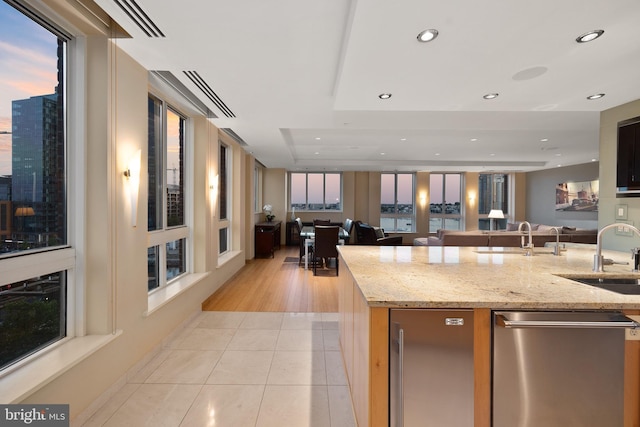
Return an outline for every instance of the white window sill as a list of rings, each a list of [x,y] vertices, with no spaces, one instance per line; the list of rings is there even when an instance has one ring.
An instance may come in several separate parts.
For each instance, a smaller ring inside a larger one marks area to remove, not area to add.
[[[242,254],[242,251],[237,250],[235,251],[230,251],[220,256],[219,255],[217,268],[219,268],[236,257]]]
[[[202,280],[211,273],[200,273],[188,274],[167,285],[153,291],[148,296],[147,310],[144,314],[144,316],[148,316],[160,308],[167,304],[176,297],[190,288]]]
[[[51,349],[40,355],[34,355],[32,360],[8,368],[8,372],[0,377],[0,389],[2,389],[2,403],[19,403],[31,394],[43,387],[121,335],[122,331],[118,331],[114,334],[104,335],[90,335],[82,337],[69,338],[53,345]]]

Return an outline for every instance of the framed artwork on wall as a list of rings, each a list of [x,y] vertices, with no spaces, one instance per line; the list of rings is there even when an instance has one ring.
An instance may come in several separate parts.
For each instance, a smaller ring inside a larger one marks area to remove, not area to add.
[[[599,192],[599,180],[592,180],[594,181],[572,182],[559,183],[556,187],[556,211],[573,211],[598,212]]]

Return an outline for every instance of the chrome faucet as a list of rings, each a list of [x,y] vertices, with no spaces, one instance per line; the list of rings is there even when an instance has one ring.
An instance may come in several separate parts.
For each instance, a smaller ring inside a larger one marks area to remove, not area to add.
[[[518,226],[518,232],[522,233],[522,227],[523,225],[527,225],[528,231],[528,243],[529,244],[525,245],[524,240],[524,236],[521,237],[521,248],[525,250],[525,256],[529,256],[533,255],[533,250],[534,246],[532,240],[532,231],[530,223],[526,221],[522,221]]]
[[[640,238],[640,230],[637,228],[631,225],[623,223],[614,223],[603,227],[598,233],[597,236],[596,252],[594,256],[593,271],[596,272],[604,272],[604,259],[602,255],[602,236],[604,232],[610,229],[618,227],[622,227],[627,228],[635,233]]]
[[[560,241],[559,234],[560,236],[559,228],[554,226],[550,228],[555,231],[556,235],[556,244],[554,249],[553,254],[557,256],[561,255],[562,248],[560,246]]]

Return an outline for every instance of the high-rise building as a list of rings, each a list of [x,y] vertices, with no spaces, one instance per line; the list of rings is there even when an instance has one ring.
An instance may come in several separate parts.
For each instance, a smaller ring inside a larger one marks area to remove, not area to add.
[[[59,134],[62,130],[62,122],[57,94],[50,94],[12,101],[12,170],[11,189],[16,237],[46,247],[50,239],[59,240],[64,232],[65,226],[63,219],[65,207],[64,192],[64,145],[59,143]]]

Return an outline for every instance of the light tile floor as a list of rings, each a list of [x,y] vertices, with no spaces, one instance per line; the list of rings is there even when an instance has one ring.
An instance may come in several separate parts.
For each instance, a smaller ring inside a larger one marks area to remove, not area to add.
[[[338,342],[338,313],[286,313],[202,312],[152,360],[137,373],[119,392],[97,411],[84,425],[88,427],[156,426],[277,427],[289,426],[296,427],[356,427]]]

